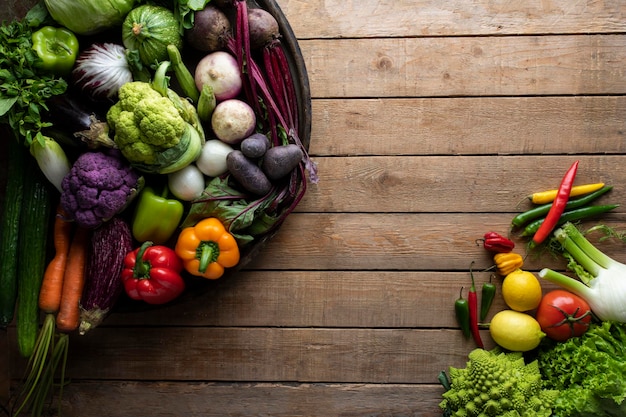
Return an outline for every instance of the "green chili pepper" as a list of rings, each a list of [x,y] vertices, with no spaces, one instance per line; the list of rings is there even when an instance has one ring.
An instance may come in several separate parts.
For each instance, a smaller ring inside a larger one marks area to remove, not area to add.
[[[481,294],[481,303],[480,322],[484,321],[487,315],[495,297],[496,291],[496,286],[492,283],[492,279],[493,275],[490,275],[490,279],[489,282],[484,283],[482,287]]]
[[[461,286],[459,298],[455,302],[455,311],[457,320],[465,338],[469,338],[471,334],[470,331],[469,305],[468,300],[462,297],[463,286],[462,288]]]
[[[42,61],[41,65],[43,69],[57,75],[68,75],[71,71],[76,60],[79,48],[79,42],[74,33],[64,28],[58,28],[51,26],[45,26],[32,34],[33,48]]]
[[[169,191],[167,187],[164,187],[161,195],[156,194],[153,188],[146,186],[140,193],[134,215],[132,226],[133,237],[140,242],[150,241],[158,245],[162,245],[168,241],[178,226],[182,218],[184,208],[182,202],[175,199],[167,199]]]
[[[569,221],[581,220],[581,219],[608,212],[620,206],[618,205],[592,205],[564,212],[560,217],[556,224],[557,226]],[[525,227],[521,235],[524,236],[533,236],[546,218],[542,218],[532,222]]]
[[[545,216],[548,212],[552,204],[551,202],[547,204],[541,205],[526,211],[515,216],[511,222],[514,227],[521,227],[532,220]],[[600,189],[583,197],[575,199],[569,200],[564,209],[567,211],[584,206],[590,203],[612,189],[612,186],[605,186]]]

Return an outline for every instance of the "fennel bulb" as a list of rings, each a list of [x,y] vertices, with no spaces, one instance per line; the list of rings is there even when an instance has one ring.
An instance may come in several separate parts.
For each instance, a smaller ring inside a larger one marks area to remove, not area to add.
[[[589,305],[593,313],[602,321],[609,321],[626,322],[626,265],[611,258],[592,245],[574,225],[568,222],[554,232],[555,237],[561,244],[564,251],[564,256],[569,259],[568,268],[574,271],[580,281],[547,268],[541,270],[538,275],[560,286],[583,298]]]

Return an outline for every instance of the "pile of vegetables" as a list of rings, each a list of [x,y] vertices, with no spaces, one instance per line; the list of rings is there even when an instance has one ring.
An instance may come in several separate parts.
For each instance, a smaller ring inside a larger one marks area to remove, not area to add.
[[[96,328],[119,303],[164,304],[172,301],[204,279],[214,280],[243,265],[253,250],[273,235],[303,197],[309,182],[317,182],[316,167],[307,154],[295,85],[276,19],[268,12],[242,0],[210,1],[117,0],[106,2],[90,0],[45,0],[36,5],[24,18],[0,26],[0,120],[14,136],[7,138],[10,154],[2,222],[0,274],[0,326],[16,323],[19,353],[28,359],[28,374],[12,402],[12,415],[41,415],[56,386],[62,388],[70,334],[83,334]]]
[[[477,348],[470,352],[466,369],[449,368],[449,376],[443,370],[438,378],[445,390],[440,406],[445,416],[530,416],[540,415],[566,417],[599,416],[622,416],[626,411],[626,292],[623,283],[626,272],[626,265],[609,257],[595,246],[586,235],[596,231],[605,233],[600,239],[615,238],[623,242],[624,235],[602,224],[593,225],[584,233],[578,223],[588,221],[616,208],[616,204],[590,204],[613,188],[602,183],[574,185],[578,165],[578,160],[567,170],[558,189],[531,194],[528,199],[536,206],[513,217],[509,237],[491,231],[475,241],[493,257],[494,268],[502,278],[500,295],[508,308],[497,312],[486,322],[497,288],[493,283],[494,274],[483,284],[479,300],[473,273],[470,267],[471,285],[467,300],[460,296],[453,307],[464,338],[472,338]],[[540,256],[546,253],[556,253],[567,261],[567,268],[574,273],[575,277],[547,268],[535,273],[524,269],[525,256]],[[480,328],[488,329],[496,348],[491,351],[484,350]],[[524,256],[515,252],[516,240],[527,239],[527,252]],[[540,279],[544,279],[562,287],[544,293]],[[502,379],[501,374],[510,367],[518,371]]]

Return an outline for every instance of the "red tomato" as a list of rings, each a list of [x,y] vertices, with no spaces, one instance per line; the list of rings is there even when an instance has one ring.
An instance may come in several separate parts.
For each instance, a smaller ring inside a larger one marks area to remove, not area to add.
[[[540,325],[543,332],[550,338],[557,341],[564,341],[572,337],[577,337],[582,335],[588,330],[592,317],[591,310],[587,302],[579,296],[564,290],[553,290],[543,296],[536,313],[536,318]]]

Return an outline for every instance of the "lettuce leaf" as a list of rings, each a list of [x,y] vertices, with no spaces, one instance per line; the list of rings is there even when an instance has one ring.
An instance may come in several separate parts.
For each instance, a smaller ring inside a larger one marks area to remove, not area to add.
[[[590,416],[622,416],[626,414],[626,324],[606,321],[598,324],[593,324],[584,335],[540,350],[538,357],[541,373],[546,382],[546,388],[561,390],[561,394],[555,403],[554,415],[561,417]]]

